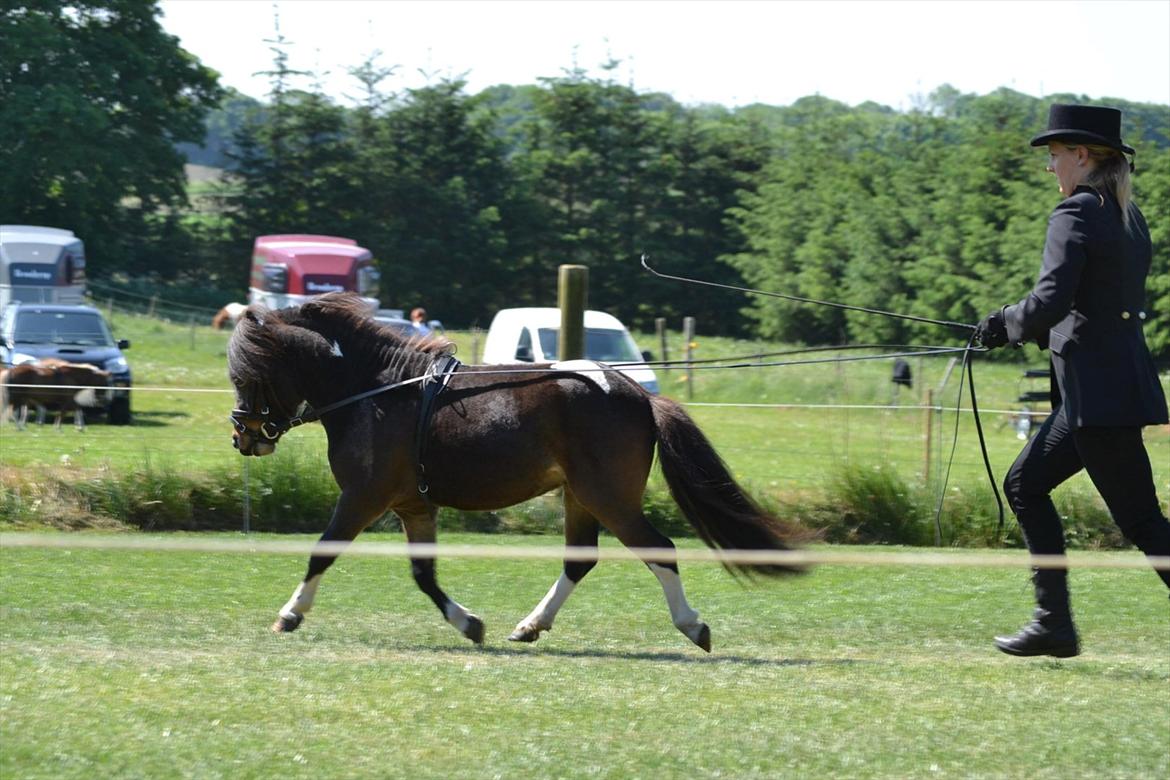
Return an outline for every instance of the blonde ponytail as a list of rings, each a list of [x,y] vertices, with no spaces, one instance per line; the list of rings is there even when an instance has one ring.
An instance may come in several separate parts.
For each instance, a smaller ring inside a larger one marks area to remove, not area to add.
[[[1129,162],[1121,151],[1105,146],[1085,144],[1085,148],[1096,164],[1086,178],[1084,183],[1098,190],[1108,190],[1120,206],[1122,222],[1125,227],[1129,228],[1129,218],[1132,199],[1132,182]]]

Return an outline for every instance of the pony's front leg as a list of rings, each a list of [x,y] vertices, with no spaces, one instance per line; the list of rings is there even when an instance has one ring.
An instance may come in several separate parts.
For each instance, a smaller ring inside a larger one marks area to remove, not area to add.
[[[310,558],[307,573],[289,600],[280,610],[277,618],[271,628],[273,632],[284,633],[296,630],[312,607],[322,574],[336,559],[338,552],[313,553]],[[351,541],[380,515],[382,510],[366,500],[356,501],[343,492],[336,506],[330,523],[318,542],[336,542],[347,543]]]
[[[484,624],[480,618],[452,599],[438,586],[435,574],[436,562],[433,557],[412,557],[411,562],[412,575],[419,589],[431,599],[446,620],[464,636],[477,644],[482,645],[484,638]],[[436,539],[436,523],[433,509],[409,510],[397,509],[409,544],[433,544]]]

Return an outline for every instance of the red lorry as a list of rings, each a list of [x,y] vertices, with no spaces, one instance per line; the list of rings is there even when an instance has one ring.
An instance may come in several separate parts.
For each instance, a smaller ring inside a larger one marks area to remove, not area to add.
[[[351,239],[324,235],[302,234],[263,235],[255,239],[248,303],[261,303],[270,308],[282,308],[300,304],[314,296],[333,291],[354,291],[368,301],[372,312],[378,308],[378,285],[380,274],[373,262],[372,253]]]

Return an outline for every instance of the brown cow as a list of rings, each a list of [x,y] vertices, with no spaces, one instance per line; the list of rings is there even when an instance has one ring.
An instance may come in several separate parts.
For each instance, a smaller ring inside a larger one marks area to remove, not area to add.
[[[29,405],[35,405],[39,408],[37,421],[42,422],[45,409],[54,409],[57,413],[55,428],[59,429],[64,413],[73,411],[77,430],[85,430],[84,407],[96,405],[96,388],[106,388],[109,384],[110,373],[90,364],[73,364],[57,359],[47,358],[37,362],[13,366],[0,374],[0,421],[7,417],[10,408],[18,429],[26,427]]]

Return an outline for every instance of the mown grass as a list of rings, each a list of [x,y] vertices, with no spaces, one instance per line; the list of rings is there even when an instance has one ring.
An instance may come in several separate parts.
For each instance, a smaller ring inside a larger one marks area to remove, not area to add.
[[[486,647],[476,649],[444,623],[400,561],[344,555],[325,578],[315,610],[294,635],[274,636],[266,628],[303,573],[304,556],[6,549],[0,575],[0,776],[16,778],[169,777],[637,778],[920,777],[1147,778],[1170,773],[1170,636],[1165,591],[1150,571],[1075,569],[1071,580],[1085,654],[1066,661],[1008,658],[990,647],[994,633],[1014,630],[1030,613],[1025,569],[821,566],[805,577],[746,587],[712,565],[683,565],[688,596],[713,629],[714,653],[706,656],[673,628],[655,579],[638,563],[603,562],[563,609],[554,630],[532,646],[508,644],[505,635],[544,593],[560,569],[556,561],[441,560],[441,582],[453,596],[485,618]],[[549,544],[547,537],[448,535],[443,540],[489,544]],[[1119,553],[1087,553],[1089,561]]]

